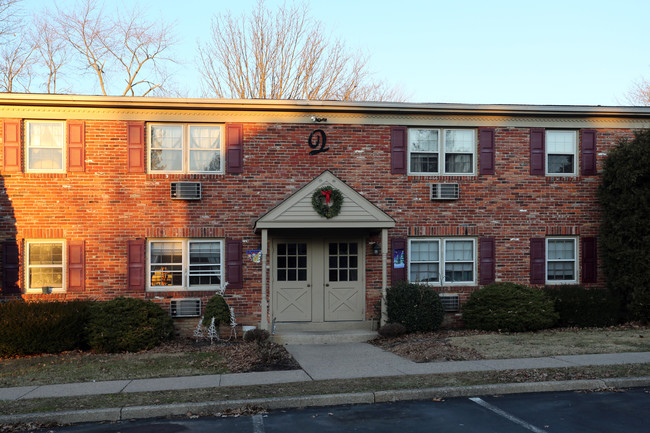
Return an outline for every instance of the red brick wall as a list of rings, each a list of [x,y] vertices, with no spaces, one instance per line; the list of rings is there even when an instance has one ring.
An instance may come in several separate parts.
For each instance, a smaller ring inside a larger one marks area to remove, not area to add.
[[[4,239],[57,238],[85,241],[86,283],[84,293],[63,295],[58,298],[84,297],[104,300],[120,295],[143,297],[167,304],[161,297],[202,297],[205,302],[212,293],[128,292],[126,288],[126,240],[147,237],[176,237],[209,236],[243,239],[243,249],[258,249],[262,239],[252,231],[255,220],[325,170],[329,170],[396,220],[396,227],[389,231],[389,237],[463,235],[496,238],[497,280],[529,283],[529,238],[556,234],[597,235],[599,217],[596,195],[599,177],[554,178],[529,175],[529,128],[496,128],[496,176],[411,176],[390,174],[390,126],[324,124],[317,127],[326,131],[329,151],[310,157],[307,139],[315,125],[291,124],[244,124],[244,173],[239,175],[172,175],[127,173],[126,122],[86,120],[86,169],[84,173],[46,174],[3,173],[4,192],[0,197],[3,218],[0,224]],[[261,265],[244,260],[244,288],[235,292],[226,290],[226,297],[237,312],[239,324],[255,324],[261,320]],[[367,247],[367,318],[374,317],[381,294],[381,259],[373,255]],[[197,180],[202,182],[203,200],[194,202],[169,199],[170,181]],[[451,181],[460,183],[461,197],[456,201],[429,201],[429,184],[433,181]],[[633,136],[629,129],[598,130],[598,153],[607,152],[620,138]],[[465,298],[475,287],[453,289]],[[598,155],[598,169],[602,168],[603,156]],[[600,272],[597,287],[604,283]],[[375,234],[369,241],[381,241]],[[39,296],[26,295],[30,300]]]

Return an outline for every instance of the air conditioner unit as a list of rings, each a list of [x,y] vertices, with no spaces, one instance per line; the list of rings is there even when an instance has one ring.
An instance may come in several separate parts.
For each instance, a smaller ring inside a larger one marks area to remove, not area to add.
[[[430,200],[455,200],[459,199],[459,184],[455,183],[431,183],[430,186]]]
[[[171,299],[170,312],[172,317],[199,317],[201,314],[201,299],[196,299],[187,298],[183,299]]]
[[[439,296],[441,300],[443,307],[443,311],[448,312],[454,312],[459,311],[460,307],[460,303],[459,294],[444,293],[440,293]]]
[[[201,182],[171,182],[171,199],[188,200],[201,200]]]

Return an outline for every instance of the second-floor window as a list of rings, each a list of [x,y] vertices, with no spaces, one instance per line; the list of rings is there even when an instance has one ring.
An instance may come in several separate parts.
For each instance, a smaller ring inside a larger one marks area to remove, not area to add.
[[[223,173],[223,125],[207,124],[150,124],[149,129],[149,171],[167,173]]]
[[[576,166],[577,140],[577,135],[576,131],[558,130],[546,130],[546,166],[548,175],[574,175],[577,173]]]
[[[37,172],[65,172],[64,154],[65,132],[65,122],[57,121],[25,121],[25,155],[26,171]]]
[[[461,175],[474,174],[476,146],[476,135],[473,129],[437,129],[409,128],[408,133],[409,169],[410,174]]]

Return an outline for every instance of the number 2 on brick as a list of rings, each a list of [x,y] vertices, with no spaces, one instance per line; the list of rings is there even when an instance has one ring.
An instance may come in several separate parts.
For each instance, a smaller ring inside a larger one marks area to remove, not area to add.
[[[309,136],[308,143],[309,147],[315,150],[309,152],[310,155],[315,155],[319,153],[328,151],[330,149],[326,145],[326,135],[324,131],[320,129],[316,129]]]

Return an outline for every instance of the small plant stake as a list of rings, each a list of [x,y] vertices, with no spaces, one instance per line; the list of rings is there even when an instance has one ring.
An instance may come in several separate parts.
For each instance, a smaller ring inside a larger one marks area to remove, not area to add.
[[[197,325],[194,330],[193,335],[196,339],[197,343],[198,342],[200,338],[204,338],[205,336],[203,331],[204,327],[203,328],[202,323],[203,317],[201,317]]]
[[[218,328],[215,325],[215,318],[213,317],[211,321],[211,323],[207,331],[208,332],[208,336],[210,339],[211,345],[213,344],[213,340],[215,339],[220,340]]]

